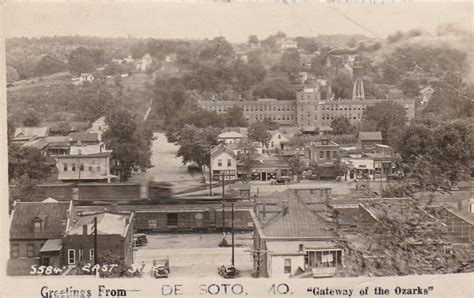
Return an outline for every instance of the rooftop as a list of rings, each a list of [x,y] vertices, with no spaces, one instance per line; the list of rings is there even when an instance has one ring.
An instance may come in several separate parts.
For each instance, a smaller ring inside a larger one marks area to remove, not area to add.
[[[337,236],[330,223],[326,221],[320,216],[314,212],[293,192],[287,193],[288,190],[279,195],[287,196],[286,199],[281,200],[282,207],[280,211],[272,216],[264,223],[263,230],[265,237],[273,237],[296,238],[300,237],[309,238],[331,238]],[[288,207],[284,207],[286,203]]]
[[[78,142],[76,141],[89,142],[99,142],[99,138],[97,133],[70,133],[69,136],[71,141]]]
[[[129,214],[117,214],[107,213],[103,212],[103,213],[84,215],[78,216],[76,221],[69,226],[67,230],[67,235],[82,235],[83,231],[83,226],[87,226],[88,233],[92,233],[93,227],[93,222],[95,217],[97,217],[97,230],[98,235],[117,235],[125,236],[129,227],[127,220],[130,220],[132,216]]]
[[[31,239],[54,238],[61,238],[65,228],[65,222],[67,218],[67,211],[69,208],[69,202],[16,202],[14,206],[14,211],[10,231],[10,239]],[[43,228],[41,233],[34,233],[33,222],[35,220],[41,220],[43,224]]]
[[[14,134],[14,138],[31,137],[44,137],[48,136],[49,132],[49,128],[47,127],[20,127],[16,129]]]
[[[361,141],[382,141],[382,135],[380,131],[376,131],[378,132],[359,132],[359,137],[357,138]]]

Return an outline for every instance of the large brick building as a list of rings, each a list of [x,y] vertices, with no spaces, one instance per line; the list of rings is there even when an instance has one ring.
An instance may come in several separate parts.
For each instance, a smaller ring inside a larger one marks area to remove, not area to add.
[[[407,120],[413,119],[415,115],[415,99],[368,99],[356,100],[352,99],[348,100],[322,100],[320,87],[313,87],[311,88],[306,88],[301,91],[297,92],[296,100],[259,99],[254,101],[198,101],[200,107],[209,111],[213,111],[219,114],[225,113],[229,109],[234,106],[238,106],[242,108],[244,116],[250,123],[266,119],[272,120],[282,125],[296,125],[302,128],[311,128],[328,129],[333,119],[339,116],[343,116],[349,119],[353,125],[360,121],[364,112],[368,106],[372,106],[380,102],[391,100],[400,104],[407,110]]]

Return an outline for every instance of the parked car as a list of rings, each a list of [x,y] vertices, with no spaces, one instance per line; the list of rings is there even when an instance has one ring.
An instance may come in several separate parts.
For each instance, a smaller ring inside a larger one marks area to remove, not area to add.
[[[162,278],[167,278],[169,273],[170,273],[169,264],[169,258],[165,258],[161,259],[153,260],[152,274],[155,278],[159,278],[164,277]]]
[[[135,247],[142,246],[146,245],[148,243],[146,235],[144,234],[138,233],[140,234],[134,234],[133,237],[134,245]]]
[[[271,185],[288,184],[290,183],[291,179],[289,176],[281,176],[279,177],[271,180]]]
[[[192,173],[193,172],[201,172],[201,168],[197,165],[195,164],[191,164],[187,166],[187,171]]]
[[[233,278],[237,275],[237,271],[233,265],[220,265],[222,266],[218,267],[218,274],[225,278]]]

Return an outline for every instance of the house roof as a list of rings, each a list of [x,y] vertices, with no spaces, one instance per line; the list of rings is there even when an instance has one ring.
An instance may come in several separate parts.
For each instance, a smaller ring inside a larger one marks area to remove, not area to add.
[[[359,137],[357,138],[361,141],[382,141],[382,135],[380,131],[376,131],[378,132],[359,132]]]
[[[26,147],[35,148],[39,150],[40,150],[48,146],[49,144],[47,138],[42,138],[38,139],[34,139],[29,141],[22,145],[22,147]]]
[[[50,147],[69,147],[70,145],[69,143],[70,137],[66,136],[50,136],[45,139],[48,141]]]
[[[10,239],[33,239],[56,238],[61,238],[65,228],[64,224],[67,218],[67,211],[69,207],[69,202],[16,202],[10,229]],[[34,233],[33,226],[33,220],[37,218],[43,221],[43,233]]]
[[[129,227],[129,223],[126,222],[127,219],[130,220],[132,215],[128,214],[116,214],[103,212],[103,213],[94,214],[86,215],[81,215],[76,218],[78,219],[68,227],[66,234],[69,235],[82,235],[83,231],[83,226],[87,226],[88,234],[92,233],[93,229],[93,225],[94,217],[97,217],[97,233],[100,235],[117,235],[125,236]]]
[[[232,131],[228,131],[230,132],[224,132],[218,135],[217,137],[218,139],[222,139],[226,138],[227,139],[239,138],[243,138],[247,137],[243,134],[238,132]]]
[[[332,230],[330,223],[326,222],[323,218],[313,212],[302,200],[298,198],[296,194],[292,193],[288,197],[288,206],[285,211],[280,211],[268,220],[263,227],[263,231],[266,237],[277,237],[294,238],[303,237],[307,238],[332,237],[336,237],[337,234]]]
[[[45,252],[60,251],[62,248],[62,239],[48,239],[42,247],[41,246],[40,252]]]
[[[58,159],[83,158],[94,158],[107,157],[111,155],[112,154],[112,150],[109,150],[98,153],[86,154],[76,154],[62,155],[58,155],[52,156],[57,159]]]
[[[211,157],[215,157],[215,156],[225,152],[226,153],[233,157],[233,158],[237,158],[237,155],[230,149],[224,144],[219,144],[211,150],[210,155],[211,153]]]
[[[70,133],[69,136],[72,141],[94,142],[96,141],[99,142],[99,138],[97,133]]]
[[[28,137],[44,137],[48,136],[49,131],[49,127],[20,127],[15,130],[14,138]]]

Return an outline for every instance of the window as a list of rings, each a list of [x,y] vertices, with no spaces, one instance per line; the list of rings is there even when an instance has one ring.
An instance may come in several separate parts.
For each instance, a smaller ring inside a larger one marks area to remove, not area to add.
[[[231,159],[227,159],[227,167],[231,167],[232,166],[232,162]]]
[[[101,169],[101,168],[99,164],[98,164],[96,168],[99,173]]]
[[[82,164],[79,164],[79,169],[80,171],[84,171],[84,164],[80,163]]]
[[[81,262],[83,261],[83,249],[78,249],[78,261]]]
[[[12,244],[11,249],[11,257],[14,258],[18,258],[19,256],[19,244]]]
[[[157,228],[157,220],[148,220],[148,228]]]
[[[91,166],[90,164],[88,168],[89,172],[92,172],[93,170],[92,164]]]
[[[40,221],[34,221],[34,233],[41,233],[42,231],[42,222]]]
[[[222,167],[222,160],[220,159],[218,159],[218,166],[221,167]]]
[[[319,157],[321,158],[319,159],[324,159],[324,151],[320,151]]]
[[[30,258],[34,257],[34,244],[27,244],[27,257]]]
[[[90,261],[94,261],[95,256],[95,252],[94,249],[90,249],[89,252],[89,259]]]
[[[284,259],[284,273],[291,273],[291,259]]]
[[[68,263],[69,265],[74,264],[75,264],[76,260],[75,259],[75,250],[73,249],[69,249],[68,252]]]
[[[66,171],[67,173],[68,167],[67,163],[63,163],[63,170],[65,173]]]
[[[77,164],[73,163],[71,165],[71,171],[76,171],[76,165]]]

